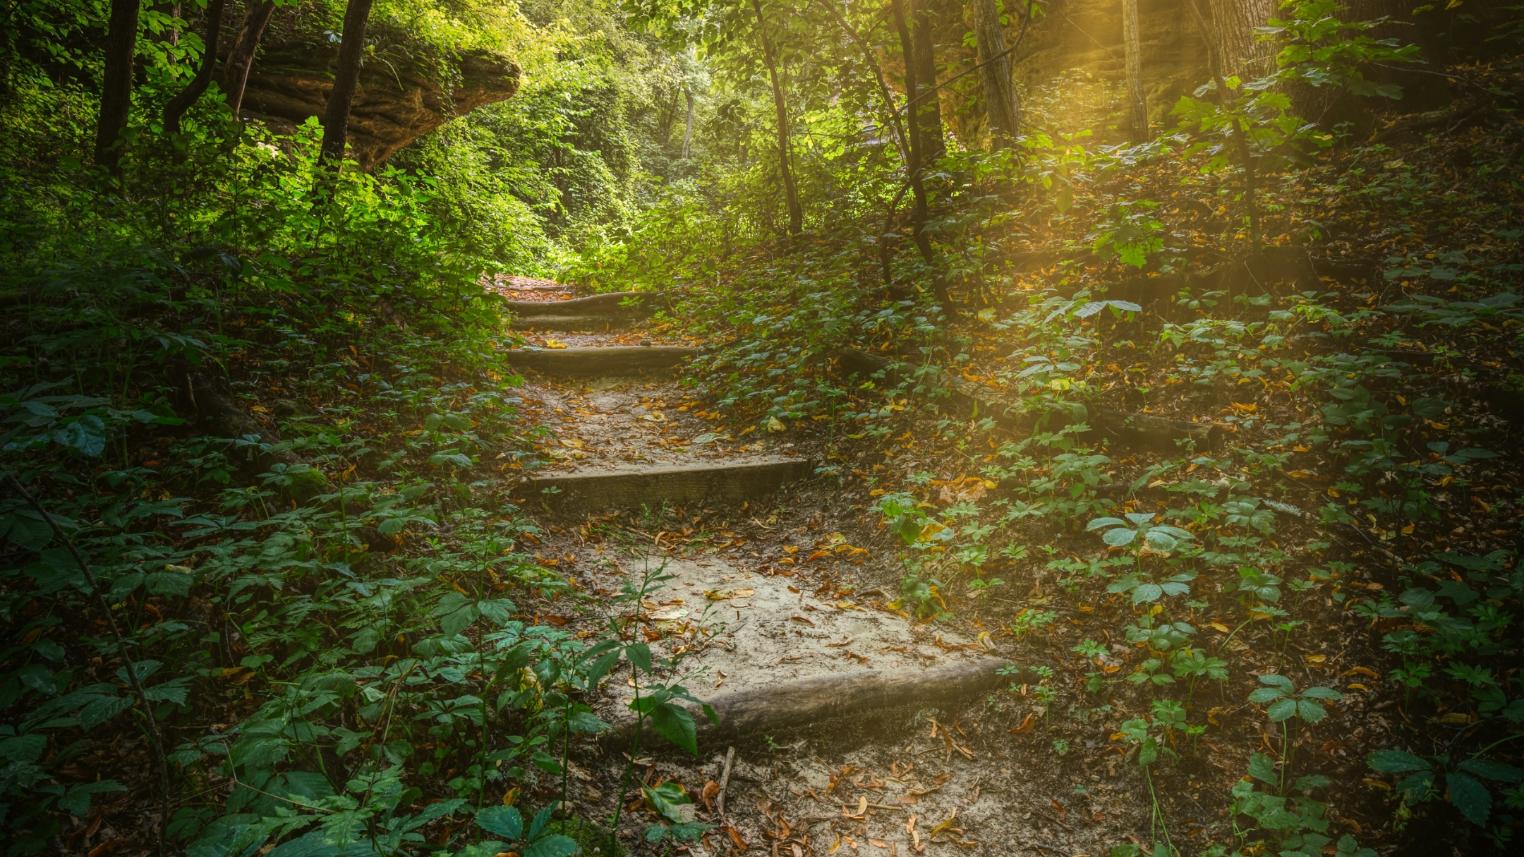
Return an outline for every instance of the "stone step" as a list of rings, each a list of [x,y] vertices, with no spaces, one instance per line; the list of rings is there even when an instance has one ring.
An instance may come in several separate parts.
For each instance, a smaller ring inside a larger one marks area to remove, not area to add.
[[[698,353],[698,349],[684,346],[609,346],[605,347],[576,347],[560,349],[516,349],[505,352],[507,363],[515,369],[528,369],[551,375],[584,377],[632,375],[647,371],[668,370],[674,368]]]
[[[520,330],[573,331],[602,331],[628,328],[640,320],[638,316],[632,315],[545,315],[515,317],[513,328]]]
[[[805,459],[778,456],[751,460],[683,465],[619,465],[539,475],[528,480],[517,492],[524,500],[577,511],[653,508],[665,503],[678,504],[721,502],[736,504],[764,496],[809,473],[812,465]]]
[[[643,316],[652,313],[653,306],[646,293],[632,292],[616,292],[558,301],[530,301],[504,300],[505,304],[520,321],[543,317],[586,316]],[[625,305],[628,300],[632,305]]]

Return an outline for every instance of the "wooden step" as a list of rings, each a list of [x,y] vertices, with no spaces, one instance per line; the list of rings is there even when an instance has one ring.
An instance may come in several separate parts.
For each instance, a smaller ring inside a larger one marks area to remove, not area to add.
[[[506,352],[506,360],[512,368],[532,370],[551,375],[583,377],[632,375],[648,371],[670,370],[699,353],[697,348],[678,346],[609,346],[605,347],[579,347],[559,349],[515,349]]]
[[[653,308],[646,293],[632,292],[616,292],[558,301],[528,301],[504,300],[505,305],[521,320],[549,316],[608,316],[615,315],[636,316],[649,315]],[[625,305],[627,300],[632,305]]]
[[[720,502],[736,504],[764,496],[809,473],[812,465],[806,460],[790,457],[770,457],[752,460],[684,465],[620,465],[538,475],[528,480],[516,493],[528,502],[541,501],[547,505],[580,512],[596,510],[654,508],[666,503],[677,504]]]

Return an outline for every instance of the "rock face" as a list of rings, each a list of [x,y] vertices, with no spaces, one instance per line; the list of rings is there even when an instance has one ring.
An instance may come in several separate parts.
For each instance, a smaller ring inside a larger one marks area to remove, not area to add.
[[[448,121],[477,108],[513,97],[520,83],[521,69],[508,58],[483,51],[469,52],[452,61],[431,68],[417,61],[394,61],[391,56],[402,52],[383,50],[368,50],[352,109],[349,127],[350,154],[367,170],[373,169],[401,148]],[[286,130],[322,113],[330,90],[339,48],[337,41],[302,40],[282,42],[278,31],[272,30],[253,64],[243,103],[243,114]]]

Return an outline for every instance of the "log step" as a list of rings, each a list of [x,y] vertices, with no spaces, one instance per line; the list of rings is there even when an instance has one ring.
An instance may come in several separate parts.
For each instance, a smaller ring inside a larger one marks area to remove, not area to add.
[[[610,346],[606,347],[580,347],[560,349],[523,350],[517,349],[506,352],[507,363],[515,369],[528,369],[552,375],[571,376],[618,376],[636,374],[646,371],[672,369],[698,353],[698,349],[680,346]]]
[[[649,314],[653,309],[646,293],[632,292],[615,292],[559,301],[530,301],[504,300],[506,305],[520,320],[543,316],[625,315],[636,316]],[[626,307],[626,301],[634,304]]]
[[[986,657],[917,670],[838,672],[725,693],[704,701],[712,708],[718,722],[711,721],[698,707],[687,706],[694,717],[701,754],[729,744],[761,745],[768,739],[797,735],[820,739],[844,738],[852,730],[872,729],[885,718],[927,708],[947,709],[966,703],[1016,680],[1028,681],[1034,678],[1027,670],[1012,675],[1013,664],[1001,658]],[[638,726],[632,716],[617,721],[601,741],[607,749],[624,749],[632,746]],[[648,733],[642,742],[641,752],[674,751],[671,744]]]
[[[526,500],[538,499],[554,506],[582,511],[655,507],[664,503],[683,504],[711,502],[739,503],[766,495],[810,472],[811,463],[801,458],[773,457],[742,462],[687,465],[622,465],[542,475],[529,479],[518,492]]]

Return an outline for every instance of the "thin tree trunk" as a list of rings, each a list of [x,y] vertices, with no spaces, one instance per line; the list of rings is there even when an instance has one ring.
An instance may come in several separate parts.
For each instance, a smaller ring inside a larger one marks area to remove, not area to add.
[[[1261,242],[1257,196],[1257,184],[1256,167],[1246,136],[1246,130],[1237,116],[1230,118],[1232,125],[1231,139],[1243,173],[1243,191],[1252,248],[1258,250]],[[1218,105],[1226,111],[1231,95],[1226,85],[1220,38],[1199,8],[1199,0],[1186,0],[1207,44],[1209,64],[1213,75],[1215,95]]]
[[[907,19],[906,0],[891,0],[891,9],[902,50],[905,68],[905,89],[909,102],[907,106],[908,136],[910,145],[910,156],[907,166],[907,180],[913,196],[912,221],[912,238],[924,263],[931,272],[934,295],[941,306],[950,308],[949,296],[937,265],[934,250],[925,231],[929,215],[929,202],[924,180],[924,167],[932,158],[928,156],[934,138],[937,151],[941,150],[941,134],[940,123],[933,132],[924,125],[930,118],[927,112],[917,109],[916,94],[923,92],[920,70],[915,62],[915,35]]]
[[[772,42],[766,31],[766,22],[760,0],[752,0],[751,4],[756,15],[759,39],[762,47],[764,61],[768,69],[776,112],[778,131],[777,136],[780,172],[785,192],[788,217],[788,235],[798,235],[802,230],[803,212],[791,165],[791,150],[788,111],[785,94],[778,69],[777,59]]]
[[[1223,76],[1236,75],[1247,81],[1265,76],[1274,70],[1273,53],[1271,46],[1257,37],[1256,28],[1263,26],[1275,11],[1276,0],[1210,0],[1210,9],[1219,56],[1220,70]]]
[[[695,97],[692,88],[685,88],[686,110],[684,133],[681,152],[681,158],[687,161],[690,157],[694,125],[695,103]]]
[[[330,169],[337,171],[345,151],[350,110],[357,85],[363,57],[366,26],[374,0],[349,0],[344,18],[342,38],[334,83],[325,108],[322,124],[324,130],[320,151],[320,160],[329,164]]]
[[[1126,78],[1126,95],[1129,131],[1133,142],[1141,142],[1149,138],[1148,114],[1142,79],[1140,41],[1137,0],[1122,0],[1123,14],[1123,32]]]
[[[973,11],[976,53],[992,144],[998,147],[1016,137],[1020,123],[1020,109],[1018,97],[1013,82],[1013,66],[1005,34],[995,0],[974,0]]]
[[[273,15],[276,6],[269,0],[251,0],[245,18],[228,57],[223,73],[223,88],[228,98],[230,108],[235,118],[239,115],[249,75],[258,45]]]
[[[180,133],[180,122],[185,112],[204,94],[210,83],[217,56],[217,50],[226,0],[209,0],[204,41],[204,53],[196,73],[192,80],[168,102],[164,110],[163,122],[165,133],[172,136]]]
[[[127,127],[131,104],[133,71],[139,12],[139,0],[111,0],[103,74],[103,87],[99,110],[94,151],[94,161],[116,175],[119,171],[123,133]]]

